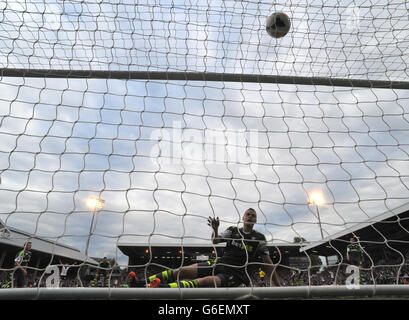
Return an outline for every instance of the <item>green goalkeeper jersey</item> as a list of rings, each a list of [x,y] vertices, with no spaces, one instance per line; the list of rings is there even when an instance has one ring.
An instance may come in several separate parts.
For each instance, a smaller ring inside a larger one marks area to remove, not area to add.
[[[223,241],[228,242],[222,256],[218,261],[219,262],[239,266],[245,266],[246,263],[254,261],[261,256],[270,254],[266,244],[266,237],[261,233],[254,230],[248,233],[244,232],[243,228],[238,228],[234,226],[231,226],[220,235]]]

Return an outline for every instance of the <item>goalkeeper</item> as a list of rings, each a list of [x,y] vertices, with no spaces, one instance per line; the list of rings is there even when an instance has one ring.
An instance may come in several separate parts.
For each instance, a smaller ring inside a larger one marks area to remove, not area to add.
[[[242,218],[243,223],[243,227],[239,228],[235,226],[230,227],[220,234],[218,233],[219,223],[219,218],[208,218],[208,224],[213,229],[212,238],[213,244],[217,244],[221,242],[227,242],[224,252],[222,256],[212,261],[198,263],[175,270],[167,270],[149,277],[149,283],[148,287],[169,287],[174,288],[178,287],[182,288],[203,287],[235,287],[243,284],[247,286],[250,284],[249,275],[246,269],[247,263],[254,261],[261,256],[262,260],[266,265],[266,284],[270,287],[271,281],[277,286],[281,286],[279,278],[275,271],[275,267],[270,257],[268,249],[266,245],[266,239],[263,234],[254,230],[253,227],[257,220],[257,214],[255,210],[251,208],[246,210]]]

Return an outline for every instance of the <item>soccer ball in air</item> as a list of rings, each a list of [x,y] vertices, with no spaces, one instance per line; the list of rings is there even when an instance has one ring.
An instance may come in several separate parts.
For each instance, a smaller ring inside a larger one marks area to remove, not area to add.
[[[266,30],[269,35],[274,38],[280,38],[286,35],[291,27],[291,23],[289,18],[285,13],[281,12],[276,12],[271,15],[267,18],[266,25]]]

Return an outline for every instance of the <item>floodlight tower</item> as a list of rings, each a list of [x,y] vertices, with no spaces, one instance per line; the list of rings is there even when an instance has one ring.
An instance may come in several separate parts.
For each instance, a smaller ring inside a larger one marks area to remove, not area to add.
[[[91,234],[93,233],[93,228],[95,216],[96,216],[97,212],[103,209],[105,201],[100,198],[95,197],[91,197],[87,199],[87,205],[92,211],[92,218],[89,233],[86,246],[85,254],[88,255],[88,251]]]

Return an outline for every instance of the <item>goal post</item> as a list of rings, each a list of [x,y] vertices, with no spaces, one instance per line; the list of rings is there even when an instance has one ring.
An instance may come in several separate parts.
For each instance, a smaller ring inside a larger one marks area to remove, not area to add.
[[[261,298],[298,298],[393,295],[406,296],[409,277],[409,91],[408,68],[409,54],[407,6],[406,0],[349,3],[318,1],[311,4],[290,1],[285,5],[268,2],[224,1],[175,2],[66,0],[62,1],[17,0],[0,3],[0,285],[0,298],[85,298],[140,299],[150,297],[177,299]],[[247,260],[245,266],[251,285],[240,288],[206,288],[150,291],[146,289],[125,288],[130,270],[142,278],[168,268],[175,269],[221,256],[223,249],[212,244],[207,218],[220,217],[220,232],[232,226],[241,227],[243,214],[250,207],[258,213],[255,229],[263,235],[284,287],[264,289],[261,277],[265,262]],[[266,33],[266,18],[281,10],[291,19],[291,30],[280,39]],[[22,263],[29,273],[24,277],[15,262]],[[30,241],[33,249],[29,255],[23,249]]]
[[[311,287],[305,286],[301,287],[269,288],[220,288],[216,290],[207,288],[182,288],[184,289],[165,288],[150,290],[142,288],[48,288],[4,289],[0,296],[0,300],[55,300],[88,299],[91,297],[95,300],[133,300],[137,299],[148,300],[178,300],[182,299],[193,300],[232,300],[295,299],[334,298],[346,297],[350,299],[367,299],[377,297],[385,299],[400,297],[407,297],[409,294],[409,290],[408,286],[402,285],[390,285],[374,286],[364,285],[358,288],[352,289],[345,286],[323,286]]]

